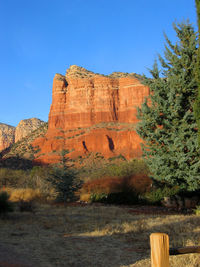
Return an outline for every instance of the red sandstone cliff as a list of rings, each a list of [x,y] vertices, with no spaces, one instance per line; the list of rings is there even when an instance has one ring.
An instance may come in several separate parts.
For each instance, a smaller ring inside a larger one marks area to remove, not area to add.
[[[140,106],[144,99],[149,93],[149,89],[145,86],[132,74],[129,75],[120,73],[114,73],[109,76],[99,75],[77,66],[73,65],[67,71],[66,76],[56,74],[53,83],[53,90],[52,103],[49,115],[48,130],[45,137],[37,139],[33,142],[33,146],[39,147],[40,151],[37,155],[37,162],[50,163],[56,162],[59,158],[59,151],[66,149],[72,151],[68,156],[75,157],[92,152],[99,152],[106,157],[112,157],[121,154],[128,158],[141,157],[141,151],[140,144],[142,141],[135,131],[135,126],[137,122],[136,111],[137,106]]]

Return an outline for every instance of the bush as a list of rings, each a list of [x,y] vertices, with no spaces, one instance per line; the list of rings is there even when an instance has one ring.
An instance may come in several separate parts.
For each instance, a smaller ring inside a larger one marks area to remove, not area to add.
[[[85,201],[100,202],[116,204],[135,204],[138,200],[138,196],[143,193],[149,190],[151,183],[151,181],[147,175],[138,174],[138,175],[127,177],[117,178],[119,177],[106,177],[86,182],[79,191],[81,201]]]
[[[41,196],[42,199],[47,201],[55,199],[56,195],[55,189],[52,185],[52,184],[49,180],[49,178],[52,174],[52,169],[48,167],[39,167],[37,166],[32,169],[28,177],[28,181],[26,183],[26,187],[30,188],[34,190],[38,190],[39,189]]]
[[[120,192],[112,193],[108,195],[106,200],[105,203],[110,204],[123,204],[130,205],[137,204],[139,203],[139,199],[138,195],[135,191],[131,191],[127,192],[125,191]]]
[[[84,168],[80,171],[80,175],[83,179],[87,178],[87,180],[92,180],[105,177],[105,176],[110,177],[123,177],[132,176],[138,174],[143,174],[147,175],[148,173],[148,169],[146,165],[143,160],[134,159],[130,161],[124,161],[117,163],[110,163],[106,165],[103,166],[98,164],[98,161],[94,166],[94,164],[88,168]]]
[[[21,187],[25,185],[25,183],[27,176],[28,172],[23,170],[14,170],[6,168],[0,168],[0,187]]]
[[[22,188],[5,188],[6,192],[10,195],[10,198],[9,198],[12,202],[27,201],[38,201],[40,202],[44,197],[41,192],[40,189]]]
[[[10,195],[10,201],[18,201],[19,199],[28,200],[37,198],[37,200],[51,200],[55,197],[55,193],[54,189],[52,185],[48,180],[49,175],[53,171],[48,167],[37,167],[32,167],[32,170],[15,170],[4,168],[0,168],[0,188],[4,188]]]
[[[134,159],[130,161],[125,161],[120,164],[112,164],[107,166],[106,169],[106,174],[110,176],[121,177],[127,177],[132,176],[138,174],[148,174],[148,169],[146,165],[143,160]]]
[[[8,212],[12,212],[13,210],[13,205],[9,200],[9,196],[7,192],[0,192],[0,214],[4,214]]]
[[[154,188],[149,192],[146,193],[141,197],[142,201],[147,203],[148,204],[161,204],[161,202],[164,198],[165,197],[170,197],[177,194],[180,190],[179,187],[176,186],[171,188],[166,186],[162,188]]]
[[[90,202],[102,202],[100,203],[107,202],[105,200],[107,199],[108,195],[104,193],[92,193],[89,198]]]
[[[118,192],[107,194],[103,193],[91,194],[90,198],[90,202],[97,202],[109,204],[119,204],[117,205],[124,204],[130,205],[133,204],[138,204],[139,200],[138,198],[138,194],[137,193],[133,191],[126,192],[121,191],[123,192]]]

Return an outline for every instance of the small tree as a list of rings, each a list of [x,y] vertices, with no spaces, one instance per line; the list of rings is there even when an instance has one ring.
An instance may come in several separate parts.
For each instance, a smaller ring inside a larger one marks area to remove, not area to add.
[[[51,175],[49,179],[49,180],[55,188],[55,189],[57,193],[57,200],[60,201],[67,202],[71,201],[75,199],[75,193],[78,189],[80,184],[77,180],[76,173],[74,170],[69,168],[68,165],[69,158],[66,158],[65,154],[70,153],[66,150],[62,150],[60,154],[61,158],[59,163],[53,167]]]
[[[148,165],[153,178],[157,181],[161,182],[168,186],[178,185],[180,189],[193,191],[200,188],[200,162],[199,158],[200,154],[197,148],[197,125],[194,116],[193,107],[197,89],[197,83],[195,77],[195,67],[197,59],[197,39],[193,27],[189,24],[179,24],[174,26],[178,38],[178,42],[174,46],[166,36],[167,45],[165,47],[165,58],[159,57],[162,67],[162,76],[160,76],[160,72],[156,63],[151,71],[153,78],[149,79],[145,77],[144,83],[150,87],[150,95],[140,109],[138,109],[138,117],[140,121],[137,128],[137,132],[145,141],[143,148],[144,158]]]

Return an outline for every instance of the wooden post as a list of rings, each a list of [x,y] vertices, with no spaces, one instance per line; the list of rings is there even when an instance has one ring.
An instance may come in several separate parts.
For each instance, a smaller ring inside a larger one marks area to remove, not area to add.
[[[151,254],[151,267],[169,267],[169,238],[167,234],[163,233],[152,233],[150,236]]]

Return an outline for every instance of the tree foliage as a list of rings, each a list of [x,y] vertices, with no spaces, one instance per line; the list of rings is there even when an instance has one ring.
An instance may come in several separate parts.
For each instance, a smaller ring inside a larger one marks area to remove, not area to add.
[[[200,37],[199,39],[199,43],[197,59],[196,66],[196,74],[195,72],[197,82],[198,84],[197,96],[194,107],[195,115],[198,126],[198,143],[200,147]],[[197,13],[198,32],[199,37],[200,35],[200,0],[195,0]]]
[[[182,190],[187,190],[192,191],[200,188],[200,170],[199,151],[197,148],[197,127],[193,109],[197,88],[197,83],[195,77],[195,68],[197,60],[197,39],[193,27],[189,24],[176,24],[174,29],[179,40],[174,45],[166,36],[166,41],[164,57],[158,56],[162,67],[162,74],[156,62],[153,68],[150,72],[152,76],[152,80],[145,77],[144,83],[150,87],[150,95],[143,104],[141,108],[138,108],[138,117],[140,121],[137,128],[137,132],[145,141],[143,147],[144,158],[148,165],[152,176],[155,180],[161,182],[165,185],[170,186],[178,186]]]
[[[76,172],[71,168],[69,168],[68,164],[69,158],[65,158],[67,157],[65,155],[69,152],[65,150],[62,150],[60,154],[60,162],[56,165],[55,165],[49,178],[50,183],[51,182],[55,189],[57,193],[57,200],[63,202],[69,202],[74,200],[75,198],[75,192],[79,189],[80,185],[80,181],[78,181]]]

